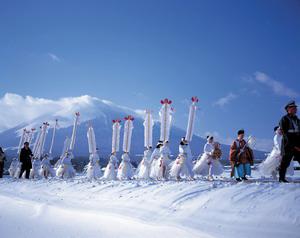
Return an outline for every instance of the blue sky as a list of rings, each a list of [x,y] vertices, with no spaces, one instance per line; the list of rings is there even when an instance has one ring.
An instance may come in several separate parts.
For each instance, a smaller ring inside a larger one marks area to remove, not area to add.
[[[261,143],[269,143],[272,138],[272,130],[282,114],[284,104],[291,99],[299,100],[300,90],[299,78],[300,72],[300,2],[291,0],[283,1],[166,1],[4,1],[0,0],[0,96],[3,97],[6,92],[55,99],[68,96],[91,95],[133,108],[151,108],[158,111],[160,99],[167,97],[174,101],[176,125],[184,128],[186,124],[189,98],[194,95],[200,98],[200,110],[195,131],[203,136],[208,132],[214,133],[225,141],[234,137],[237,129],[244,128],[250,133],[261,139]]]

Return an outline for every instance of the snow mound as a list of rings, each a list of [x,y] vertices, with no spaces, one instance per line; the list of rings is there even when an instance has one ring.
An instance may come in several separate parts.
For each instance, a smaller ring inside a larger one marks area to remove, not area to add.
[[[88,181],[79,175],[75,180],[65,181],[56,179],[50,180],[27,181],[21,180],[17,181],[7,178],[0,180],[0,231],[1,237],[127,237],[242,237],[299,237],[300,221],[300,183],[282,184],[275,182],[244,182],[237,184],[232,181],[217,181],[211,182],[199,179],[192,181],[177,182],[173,181],[162,182],[150,181],[128,181],[122,182]]]

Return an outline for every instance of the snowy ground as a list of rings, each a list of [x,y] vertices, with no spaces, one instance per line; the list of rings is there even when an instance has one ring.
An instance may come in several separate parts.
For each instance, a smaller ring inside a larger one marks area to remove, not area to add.
[[[0,180],[0,237],[6,238],[29,237],[132,237],[173,237],[204,237],[299,237],[300,225],[300,183],[280,184],[276,182],[268,182],[264,181],[236,183],[227,179],[213,182],[202,180],[177,182],[173,181],[163,182],[144,181],[108,182],[98,181],[90,182],[79,176],[71,181],[63,181],[58,179],[48,180],[27,181],[21,180],[15,181],[7,177]],[[300,181],[300,172],[293,177],[294,181]]]

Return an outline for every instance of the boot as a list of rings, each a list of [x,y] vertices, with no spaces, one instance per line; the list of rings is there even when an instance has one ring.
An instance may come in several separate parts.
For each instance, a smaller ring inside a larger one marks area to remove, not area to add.
[[[279,181],[281,183],[289,183],[289,181],[284,178],[280,178]]]

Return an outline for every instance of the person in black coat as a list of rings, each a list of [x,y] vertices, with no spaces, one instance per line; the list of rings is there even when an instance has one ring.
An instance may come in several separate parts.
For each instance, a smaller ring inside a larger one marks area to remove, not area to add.
[[[6,161],[6,157],[4,151],[3,152],[2,147],[0,147],[0,178],[4,177],[3,176],[4,164],[5,159]]]
[[[32,167],[31,159],[33,155],[31,149],[29,147],[29,143],[25,141],[24,146],[21,150],[20,155],[20,162],[22,163],[21,168],[21,172],[19,176],[20,179],[21,177],[25,170],[26,173],[25,176],[26,179],[29,179],[30,171],[30,170]]]
[[[287,113],[280,121],[279,125],[283,133],[281,153],[282,159],[279,169],[279,182],[288,182],[285,177],[287,168],[288,168],[292,160],[292,159],[296,161],[300,162],[300,121],[296,114],[297,112],[297,106],[295,101],[291,101],[284,107]]]

